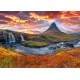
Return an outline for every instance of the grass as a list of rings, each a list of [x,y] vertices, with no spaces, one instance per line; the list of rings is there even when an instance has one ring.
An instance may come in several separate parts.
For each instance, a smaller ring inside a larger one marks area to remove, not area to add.
[[[68,50],[65,51],[65,49],[61,54],[60,51],[56,54],[49,55],[47,54],[42,56],[28,55],[23,55],[12,51],[8,49],[6,49],[2,47],[0,47],[0,67],[3,68],[29,68],[27,67],[32,68],[80,68],[80,56],[74,56],[74,54],[80,54],[80,48],[76,48]]]
[[[50,44],[43,42],[38,42],[30,41],[26,42],[28,41],[24,42],[23,41],[22,45],[32,47],[44,47],[49,45]]]

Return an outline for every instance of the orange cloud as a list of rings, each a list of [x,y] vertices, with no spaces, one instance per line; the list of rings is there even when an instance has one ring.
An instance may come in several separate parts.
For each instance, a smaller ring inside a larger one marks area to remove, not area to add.
[[[45,12],[44,16],[43,14],[42,16],[35,13],[31,13],[31,16],[29,17],[34,18],[38,20],[43,20],[48,21],[52,20],[61,19],[61,23],[62,21],[63,23],[68,25],[71,26],[75,24],[76,24],[80,23],[80,11],[47,11],[49,12]]]
[[[60,19],[61,21],[62,22],[70,26],[70,25],[74,25],[75,24],[80,23],[80,11],[50,11],[49,13],[49,11],[45,13],[46,17],[47,15],[49,19],[50,18],[53,19],[51,18],[56,19]]]
[[[76,24],[80,24],[80,11],[50,11],[46,12],[41,12],[44,14],[39,14],[35,12],[29,12],[29,14],[28,16],[25,12],[23,15],[23,12],[19,12],[17,15],[11,14],[2,14],[2,13],[0,14],[5,16],[5,18],[11,19],[9,20],[0,20],[0,22],[2,22],[7,23],[3,26],[7,27],[5,26],[10,27],[12,26],[13,28],[15,25],[19,25],[23,27],[25,26],[31,28],[39,28],[39,26],[41,27],[42,26],[43,28],[43,24],[47,24],[45,23],[44,23],[40,26],[41,25],[37,25],[40,23],[37,23],[41,20],[48,22],[49,21],[53,21],[57,19],[57,21],[58,19],[60,23],[61,21],[61,23],[69,25],[69,27],[75,25]],[[28,17],[27,18],[25,21],[22,17],[22,19],[17,16],[21,16],[19,15],[24,16],[24,15]],[[34,32],[30,30],[26,32],[30,33],[33,34]],[[27,31],[23,31],[25,32]]]
[[[35,34],[35,31],[29,30],[28,29],[25,33],[31,34]]]
[[[37,23],[37,21],[44,20],[44,21],[52,21],[57,19],[63,19],[64,21],[62,21],[64,23],[68,25],[73,25],[77,23],[77,21],[80,19],[80,12],[79,11],[50,11],[50,12],[48,11],[48,12],[44,12],[44,14],[42,15],[37,14],[36,12],[30,12],[28,17],[30,18],[28,20],[23,20],[16,16],[14,15],[11,15],[9,14],[9,15],[5,14],[5,17],[11,19],[11,21],[6,21],[6,20],[0,20],[0,22],[6,22],[7,23],[6,26],[10,26],[10,25],[17,25],[18,24],[18,25],[22,25],[22,26],[32,26],[35,25]],[[72,21],[66,21],[66,20],[64,20],[64,19],[68,19],[68,20],[71,19]],[[73,21],[74,19],[77,20],[77,21]],[[31,18],[34,18],[34,20],[32,20]],[[21,11],[20,13],[22,13]],[[73,22],[72,21],[73,21]]]
[[[36,24],[37,20],[30,20],[32,19],[23,20],[18,17],[14,15],[5,15],[5,17],[11,19],[11,21],[7,21],[7,25],[6,23],[5,26],[13,26],[17,25],[29,27],[30,26],[34,26],[32,25]]]
[[[49,18],[49,16],[47,15],[39,15],[34,12],[30,12],[30,16],[28,17],[36,19],[38,21],[42,20],[47,21],[55,20],[53,18]]]
[[[77,18],[79,19],[80,17],[80,12],[78,11],[62,11],[60,17],[60,18],[64,19]]]
[[[59,22],[66,24],[70,26],[74,26],[76,24],[80,24],[80,21],[75,19],[58,19]]]
[[[45,12],[45,15],[49,17],[47,18],[50,18],[53,19],[51,18],[55,19],[60,18],[65,19],[76,18],[80,18],[80,11],[47,11],[49,12]]]
[[[9,21],[5,20],[0,20],[0,22],[4,22],[7,23]]]
[[[22,24],[27,24],[25,23],[29,20],[21,20],[20,18],[13,15],[5,15],[6,18],[10,18],[11,20],[12,21],[8,21],[7,25],[11,25]]]

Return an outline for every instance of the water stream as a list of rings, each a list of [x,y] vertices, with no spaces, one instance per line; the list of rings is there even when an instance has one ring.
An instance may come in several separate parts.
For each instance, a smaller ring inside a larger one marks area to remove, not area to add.
[[[9,33],[9,43],[16,42],[14,35],[11,33]]]
[[[24,42],[25,40],[22,34],[21,36],[21,41]]]

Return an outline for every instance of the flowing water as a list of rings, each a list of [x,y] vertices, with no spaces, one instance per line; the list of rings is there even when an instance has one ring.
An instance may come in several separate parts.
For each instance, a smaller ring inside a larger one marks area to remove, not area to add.
[[[14,35],[11,33],[9,35],[9,43],[16,42]]]
[[[80,39],[77,44],[74,45],[74,47],[80,47]]]
[[[24,42],[25,40],[22,34],[21,36],[21,41]]]

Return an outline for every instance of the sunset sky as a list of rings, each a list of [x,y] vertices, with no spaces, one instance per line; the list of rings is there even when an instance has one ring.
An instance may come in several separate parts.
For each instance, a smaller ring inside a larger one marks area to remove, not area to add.
[[[75,33],[80,32],[80,12],[78,11],[0,11],[0,29],[7,29],[21,32],[33,34],[34,33],[41,33],[48,29],[53,22],[55,22],[59,30],[60,30],[65,33]]]

